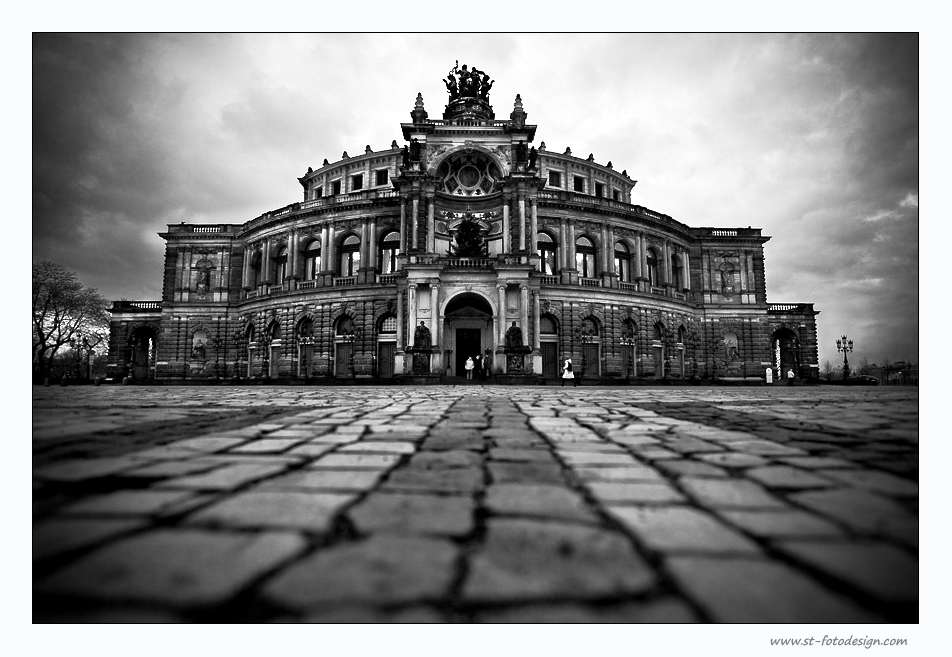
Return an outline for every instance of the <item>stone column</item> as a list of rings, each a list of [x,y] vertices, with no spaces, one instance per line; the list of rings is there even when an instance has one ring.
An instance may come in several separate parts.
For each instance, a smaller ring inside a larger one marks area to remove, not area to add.
[[[442,366],[441,325],[439,318],[438,308],[440,285],[435,281],[430,283],[430,303],[431,331],[433,351],[431,358],[431,373],[440,373]]]
[[[417,283],[410,283],[408,286],[408,306],[409,316],[407,341],[414,335],[417,324],[417,308],[416,303]]]
[[[427,226],[426,249],[427,253],[435,253],[435,204],[433,195],[427,195]]]
[[[331,272],[332,274],[336,273],[336,266],[335,259],[336,255],[335,232],[335,227],[333,223],[330,223],[327,228],[328,232],[328,237],[325,251],[327,255],[327,261],[325,264],[325,270]]]
[[[529,331],[528,320],[529,316],[528,311],[528,287],[524,284],[520,284],[520,327],[523,333],[526,345],[528,345]]]
[[[686,250],[683,255],[683,268],[684,276],[683,287],[686,291],[690,289],[690,259],[689,252]]]
[[[369,223],[367,219],[361,220],[360,231],[360,268],[366,268],[368,265],[369,257],[367,252],[369,245],[369,234],[368,236]]]
[[[601,262],[600,264],[602,273],[607,273],[611,272],[611,260],[610,256],[613,249],[608,237],[608,233],[607,224],[603,223],[601,226],[601,239],[602,243],[601,256]]]
[[[560,243],[559,248],[559,267],[560,271],[568,268],[567,261],[568,250],[567,239],[568,232],[566,226],[566,221],[564,217],[559,217],[559,239]]]
[[[537,199],[533,198],[530,201],[530,231],[528,248],[530,253],[536,253],[537,249],[538,233],[538,225],[537,208],[538,204]]]
[[[498,302],[499,307],[498,318],[497,345],[502,348],[505,344],[505,332],[507,316],[506,311],[506,284],[497,284]]]
[[[533,323],[533,332],[532,347],[535,351],[539,351],[541,349],[540,326],[540,320],[541,314],[540,305],[539,292],[533,292],[533,315],[532,319]]]
[[[671,252],[669,240],[664,240],[662,250],[663,265],[662,268],[663,283],[668,284],[673,284],[671,273]]]
[[[301,259],[299,251],[300,243],[300,231],[297,229],[292,229],[289,239],[289,276],[295,281],[301,278],[300,265]]]
[[[367,268],[375,271],[377,268],[377,261],[376,257],[377,253],[377,221],[375,217],[370,219],[369,231],[368,252],[368,259],[365,265]],[[372,275],[370,278],[370,282],[374,282],[376,278]]]
[[[523,252],[526,248],[526,236],[525,232],[526,224],[525,197],[523,193],[518,194],[519,235],[519,250]]]
[[[261,282],[269,285],[272,281],[271,250],[271,238],[265,238],[263,252],[261,263]]]
[[[412,238],[411,247],[414,251],[418,249],[418,245],[419,199],[415,194],[412,200]]]
[[[576,269],[576,245],[575,224],[575,220],[569,220],[568,225],[568,246],[569,250],[568,255],[568,269]]]
[[[509,199],[504,197],[503,204],[503,236],[502,253],[511,253],[510,219],[510,214]]]
[[[402,254],[406,253],[407,248],[406,209],[406,199],[400,198],[400,253]]]
[[[253,255],[253,251],[251,247],[245,244],[244,251],[244,255],[242,269],[242,287],[246,289],[250,288],[250,279],[251,259]]]
[[[639,233],[634,238],[635,243],[636,257],[635,266],[636,264],[636,270],[635,274],[637,278],[641,278],[645,276],[645,266],[644,262],[645,260],[643,235]]]

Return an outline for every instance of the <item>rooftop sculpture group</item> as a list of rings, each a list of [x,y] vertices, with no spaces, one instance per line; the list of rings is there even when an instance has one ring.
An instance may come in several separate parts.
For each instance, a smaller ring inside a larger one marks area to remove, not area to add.
[[[490,80],[488,75],[474,67],[470,71],[465,63],[460,69],[457,61],[453,68],[449,72],[444,81],[450,97],[451,102],[461,98],[477,98],[488,101],[488,95],[495,80]]]

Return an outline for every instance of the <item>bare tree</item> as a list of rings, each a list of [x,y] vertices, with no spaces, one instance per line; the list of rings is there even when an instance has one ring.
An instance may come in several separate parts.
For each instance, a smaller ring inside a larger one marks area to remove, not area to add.
[[[868,358],[864,357],[860,362],[855,372],[860,375],[869,375],[876,364],[871,364]]]
[[[831,380],[834,368],[830,361],[827,359],[823,361],[822,370],[823,377],[827,380]]]
[[[32,308],[33,372],[34,380],[38,382],[47,377],[57,352],[65,346],[80,343],[85,336],[90,343],[92,336],[101,336],[108,328],[108,302],[94,289],[82,285],[74,274],[57,263],[42,261],[32,264]]]

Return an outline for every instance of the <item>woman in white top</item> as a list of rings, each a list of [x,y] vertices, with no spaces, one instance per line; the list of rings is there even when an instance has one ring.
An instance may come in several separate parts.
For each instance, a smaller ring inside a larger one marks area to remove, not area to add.
[[[474,364],[472,357],[468,357],[465,362],[466,378],[468,379],[472,379]]]
[[[567,378],[573,381],[573,385],[577,387],[577,379],[575,379],[572,366],[572,361],[570,358],[565,360],[563,365],[562,372],[562,379],[561,384],[563,388]]]

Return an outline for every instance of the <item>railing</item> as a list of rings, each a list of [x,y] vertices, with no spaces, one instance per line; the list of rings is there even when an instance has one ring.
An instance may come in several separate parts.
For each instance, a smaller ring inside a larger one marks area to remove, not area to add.
[[[620,282],[619,285],[622,290],[634,292],[638,292],[638,284],[629,282]]]
[[[539,278],[540,284],[545,285],[554,285],[558,284],[558,280],[559,280],[557,276],[540,276]]]
[[[285,287],[282,283],[281,285],[269,286],[268,291],[268,295],[276,294],[285,291]]]
[[[334,287],[352,286],[357,284],[357,276],[350,276],[348,277],[338,277],[334,279]]]
[[[489,120],[465,118],[460,119],[440,120],[427,120],[426,124],[441,126],[455,126],[478,127],[504,127],[510,124],[510,121],[496,120]]]
[[[675,299],[682,300],[686,300],[686,294],[677,292],[673,292],[673,296]]]
[[[222,226],[192,226],[192,233],[218,233],[222,232]]]
[[[160,301],[140,301],[121,300],[117,301],[113,301],[112,310],[161,310],[162,305]]]
[[[379,284],[384,285],[388,285],[395,284],[396,278],[395,274],[381,274],[379,277]]]
[[[734,237],[738,236],[738,230],[723,229],[725,230],[715,229],[711,231],[711,235],[718,237]]]
[[[601,279],[593,278],[580,278],[579,281],[582,286],[589,287],[602,287],[602,283]]]
[[[259,291],[257,290],[248,290],[246,293],[245,298],[248,299],[253,299],[258,297],[259,295]]]
[[[813,313],[813,303],[801,303],[799,304],[768,304],[768,312],[773,313],[793,313],[798,314],[809,313]]]
[[[663,296],[665,295],[665,290],[663,287],[653,286],[650,289],[651,294]]]
[[[296,288],[300,290],[313,289],[317,287],[317,280],[310,280],[308,281],[299,282]]]
[[[447,268],[458,269],[493,269],[493,259],[487,258],[477,258],[461,257],[459,258],[447,258],[441,261]]]

